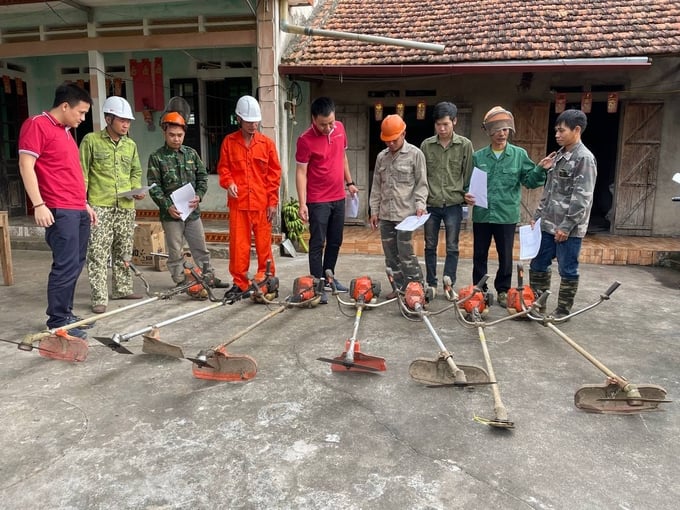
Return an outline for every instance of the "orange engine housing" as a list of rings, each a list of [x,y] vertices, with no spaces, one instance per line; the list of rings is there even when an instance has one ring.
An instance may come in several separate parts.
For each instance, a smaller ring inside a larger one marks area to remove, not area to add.
[[[476,292],[474,285],[470,285],[461,289],[458,293],[459,301],[462,301],[469,296],[471,297],[458,305],[465,310],[469,313],[472,313],[475,308],[481,313],[487,308],[488,304],[486,296],[484,292],[477,290]]]
[[[530,308],[535,301],[536,295],[532,288],[528,284],[521,288],[523,289],[512,288],[508,290],[507,297],[507,306],[508,310],[513,310],[519,313],[523,311],[522,300],[525,308]]]

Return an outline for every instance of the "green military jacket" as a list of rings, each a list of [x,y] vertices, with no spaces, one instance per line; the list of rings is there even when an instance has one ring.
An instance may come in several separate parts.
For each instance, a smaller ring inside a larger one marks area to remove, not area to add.
[[[119,197],[119,193],[126,192],[141,187],[141,177],[142,171],[138,153],[136,143],[127,136],[123,136],[117,143],[112,140],[105,128],[104,130],[87,134],[82,140],[79,148],[81,165],[83,170],[88,202],[91,206],[110,207],[117,207],[127,209],[133,209],[135,200],[131,198]]]
[[[423,141],[420,147],[425,156],[427,171],[427,178],[429,190],[427,205],[433,207],[442,207],[463,204],[465,193],[468,187],[473,165],[473,147],[471,141],[463,136],[454,133],[451,141],[447,147],[443,147],[438,141],[437,135],[428,138]]]
[[[205,166],[197,153],[193,148],[183,145],[176,151],[165,145],[150,155],[147,170],[147,181],[148,185],[156,184],[149,191],[150,196],[160,209],[160,220],[165,221],[175,221],[167,211],[173,204],[170,194],[186,184],[191,183],[197,195],[201,200],[207,191],[208,185],[208,174]],[[188,216],[187,221],[195,220],[200,217],[200,208],[198,207]]]

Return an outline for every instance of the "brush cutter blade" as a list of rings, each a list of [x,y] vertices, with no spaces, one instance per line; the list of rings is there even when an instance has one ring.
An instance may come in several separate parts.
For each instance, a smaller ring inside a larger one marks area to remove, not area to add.
[[[502,420],[494,418],[495,419],[489,419],[481,417],[475,416],[473,421],[489,426],[496,428],[505,429],[510,429],[514,428],[514,422],[507,420]]]
[[[93,338],[118,353],[123,354],[133,354],[133,352],[122,346],[121,343],[116,341],[112,338],[108,337],[95,337]]]
[[[317,358],[317,360],[331,364],[331,370],[335,372],[345,372],[349,371],[364,372],[375,372],[386,371],[386,364],[384,358],[377,357],[355,352],[354,361],[347,360],[345,353],[335,358]]]
[[[66,334],[51,335],[40,340],[38,347],[38,351],[41,356],[48,358],[66,361],[75,361],[82,362],[87,358],[88,348],[88,344],[85,340]]]
[[[167,343],[154,336],[148,335],[143,335],[143,345],[142,350],[144,353],[179,358],[184,358],[184,354],[182,350],[179,346]]]
[[[190,358],[194,363],[192,370],[194,377],[201,379],[220,381],[228,381],[237,382],[249,380],[255,377],[257,372],[257,363],[255,359],[246,355],[229,354],[226,350],[227,349],[223,347],[210,352],[206,357],[206,359],[194,360]],[[200,360],[200,364],[195,362]]]
[[[658,410],[658,404],[672,402],[665,399],[667,393],[665,389],[660,386],[651,384],[643,385],[637,385],[638,395],[629,394],[617,385],[604,383],[600,385],[596,384],[584,385],[575,393],[574,400],[575,406],[588,412],[608,414],[633,414]]]
[[[429,385],[435,385],[472,386],[476,384],[488,384],[490,381],[488,374],[483,368],[477,366],[456,364],[465,374],[467,382],[461,384],[457,383],[449,365],[444,357],[440,357],[433,360],[429,359],[419,358],[411,362],[409,369],[409,374],[412,379],[418,382]]]

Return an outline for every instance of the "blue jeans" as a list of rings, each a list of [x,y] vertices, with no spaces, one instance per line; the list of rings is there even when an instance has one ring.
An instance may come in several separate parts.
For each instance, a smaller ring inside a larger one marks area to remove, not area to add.
[[[343,239],[343,232],[345,216],[345,198],[337,201],[307,204],[308,208],[310,237],[309,244],[309,266],[311,275],[318,278],[325,277],[325,272],[329,269],[334,272],[339,252]]]
[[[437,261],[437,248],[441,223],[445,224],[446,242],[446,255],[443,274],[451,279],[452,284],[456,284],[456,275],[459,256],[459,236],[462,217],[462,205],[452,205],[443,207],[428,207],[427,209],[431,216],[424,225],[426,277],[427,282],[429,286],[437,286],[438,281],[436,273]]]
[[[554,235],[544,231],[542,232],[541,245],[538,253],[535,258],[531,261],[530,270],[538,272],[549,272],[553,259],[557,258],[559,273],[560,277],[569,280],[573,280],[578,279],[579,275],[578,268],[579,264],[578,259],[582,243],[582,238],[574,237],[569,237],[566,241],[559,243],[555,242]]]
[[[47,296],[48,304],[46,312],[48,316],[47,327],[52,328],[66,325],[72,314],[75,290],[78,279],[85,264],[90,231],[90,218],[87,210],[51,209],[55,222],[45,229],[45,239],[52,252],[52,264],[48,279]]]

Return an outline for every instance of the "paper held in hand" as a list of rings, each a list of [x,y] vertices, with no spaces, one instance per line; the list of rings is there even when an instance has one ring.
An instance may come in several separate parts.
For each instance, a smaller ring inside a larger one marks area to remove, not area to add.
[[[533,230],[530,225],[524,225],[519,227],[520,254],[519,259],[524,260],[533,259],[538,253],[541,243],[541,219],[539,218],[535,223]]]
[[[415,215],[409,216],[394,227],[398,230],[407,231],[414,231],[425,223],[431,214],[427,213],[419,217]]]
[[[190,182],[171,193],[171,198],[183,221],[191,214],[195,208],[190,206],[189,202],[195,198],[196,194],[194,188]]]
[[[138,195],[145,194],[149,190],[155,187],[156,183],[147,186],[143,186],[126,192],[122,192],[117,194],[118,197],[133,198]]]

